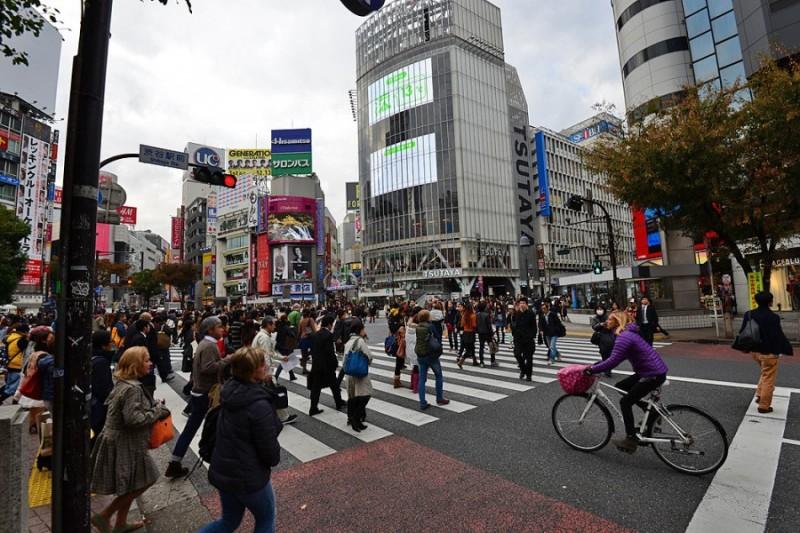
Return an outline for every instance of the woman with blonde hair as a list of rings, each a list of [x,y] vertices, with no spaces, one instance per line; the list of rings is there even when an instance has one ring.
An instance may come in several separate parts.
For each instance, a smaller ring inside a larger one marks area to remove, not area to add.
[[[616,312],[611,314],[606,323],[606,328],[615,332],[616,340],[610,357],[604,361],[587,367],[584,372],[588,375],[597,374],[609,371],[628,359],[635,373],[619,382],[614,386],[628,392],[619,401],[626,432],[626,438],[612,440],[619,450],[634,454],[639,444],[639,440],[634,423],[633,406],[652,391],[659,387],[666,381],[668,368],[655,349],[641,337],[638,326],[625,312]]]
[[[154,401],[143,389],[140,379],[149,375],[152,365],[147,347],[132,347],[125,351],[117,364],[115,375],[117,380],[107,400],[108,411],[105,425],[92,450],[90,461],[92,474],[91,489],[95,494],[113,494],[117,497],[104,509],[92,517],[92,524],[102,533],[111,533],[111,517],[116,513],[116,521],[112,532],[119,533],[132,531],[145,527],[143,522],[127,524],[127,516],[131,505],[135,499],[146,491],[159,477],[157,466],[149,453],[149,442],[152,424],[170,415],[163,403]]]

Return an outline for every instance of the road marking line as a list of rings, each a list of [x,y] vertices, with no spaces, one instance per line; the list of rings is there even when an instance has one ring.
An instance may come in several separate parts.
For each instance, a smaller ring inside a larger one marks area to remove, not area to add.
[[[445,392],[450,392],[472,397],[482,399],[493,402],[507,397],[507,395],[459,385],[453,383],[445,378],[444,389]],[[389,378],[393,378],[394,374],[394,370],[387,370],[375,368],[371,368],[370,373],[375,375]],[[426,390],[435,391],[435,380],[430,375],[426,382]]]
[[[797,440],[785,438],[781,441],[785,444],[789,444],[796,445],[800,446],[800,440]]]
[[[370,442],[393,435],[392,433],[370,423],[366,429],[359,432],[354,431],[351,427],[346,424],[347,417],[344,413],[331,409],[326,409],[323,413],[313,416],[314,419],[326,424],[352,436],[364,442]],[[308,413],[310,408],[310,400],[302,396],[295,394],[288,394],[289,406],[303,413]]]
[[[391,417],[416,426],[421,426],[431,422],[435,422],[439,418],[424,413],[385,401],[375,397],[371,397],[366,409]],[[302,375],[297,375],[297,382],[304,386],[307,384],[306,377]],[[329,387],[321,391],[327,396],[333,396]],[[341,391],[343,400],[347,400],[347,391],[345,387]]]
[[[290,425],[285,425],[278,437],[279,444],[283,449],[302,462],[308,462],[323,457],[337,453],[335,449],[329,447],[320,441]]]
[[[711,531],[727,531],[741,533],[762,533],[766,526],[772,493],[777,471],[789,403],[790,390],[777,386],[773,398],[773,413],[763,415],[757,412],[757,406],[752,403],[742,420],[730,447],[726,462],[717,472],[695,513],[687,529],[687,533],[705,533]]]

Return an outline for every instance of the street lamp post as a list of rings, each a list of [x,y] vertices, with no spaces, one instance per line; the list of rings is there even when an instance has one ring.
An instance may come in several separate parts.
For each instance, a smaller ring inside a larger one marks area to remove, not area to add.
[[[614,241],[614,234],[613,227],[610,215],[606,208],[600,203],[590,198],[583,197],[579,195],[573,195],[568,199],[567,206],[570,210],[581,211],[584,203],[596,206],[602,211],[606,226],[609,252],[609,257],[612,269],[612,290],[616,301],[620,304],[624,301],[624,297],[620,297],[617,268],[617,259]]]
[[[530,239],[525,235],[520,238],[519,247],[520,245],[520,250],[523,255],[524,263],[524,273],[525,287],[523,291],[522,290],[523,295],[527,297],[530,293],[530,279],[528,267],[528,249],[531,245]],[[520,276],[521,280],[524,277]]]

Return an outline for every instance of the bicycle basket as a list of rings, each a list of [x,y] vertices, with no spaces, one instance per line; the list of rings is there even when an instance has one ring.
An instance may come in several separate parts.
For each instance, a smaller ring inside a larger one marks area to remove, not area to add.
[[[596,378],[592,376],[587,376],[582,373],[586,367],[585,365],[570,365],[557,371],[557,377],[563,390],[568,394],[583,394],[592,386]]]

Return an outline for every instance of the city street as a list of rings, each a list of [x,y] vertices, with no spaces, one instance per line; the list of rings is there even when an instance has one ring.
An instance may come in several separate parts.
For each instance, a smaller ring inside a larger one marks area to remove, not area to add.
[[[392,389],[393,361],[382,352],[386,323],[382,319],[367,328],[375,357],[370,373],[375,393],[367,408],[367,430],[357,434],[345,425],[345,415],[334,410],[331,396],[323,394],[324,414],[307,417],[309,403],[304,377],[298,372],[297,381],[280,380],[290,390],[290,407],[299,420],[281,433],[282,461],[273,473],[280,531],[343,530],[399,531],[440,529],[445,523],[452,531],[470,530],[681,531],[794,531],[800,517],[792,496],[800,483],[799,365],[790,357],[781,361],[772,415],[757,415],[753,399],[757,370],[750,358],[725,347],[682,343],[656,345],[670,367],[670,382],[663,391],[664,403],[686,403],[702,407],[722,423],[732,444],[727,462],[715,476],[691,477],[671,470],[645,447],[630,457],[610,445],[591,455],[572,450],[556,436],[551,421],[551,406],[563,393],[554,377],[559,366],[588,363],[597,359],[587,339],[567,337],[559,347],[564,361],[548,368],[539,347],[532,382],[519,381],[510,345],[502,344],[498,356],[499,368],[457,368],[449,349],[442,357],[448,406],[421,411],[410,389]],[[196,527],[208,518],[196,510],[178,514],[175,509],[192,509],[187,500],[195,493],[214,516],[218,511],[217,493],[205,482],[202,468],[192,476],[194,491],[177,491],[181,482],[158,481],[163,487],[144,494],[144,509],[150,500],[155,511],[147,514],[153,531]],[[184,407],[179,395],[186,375],[168,387],[161,384],[157,392],[176,414]],[[179,414],[173,418],[179,431],[186,419]],[[173,346],[173,366],[179,366],[179,350]],[[200,433],[191,447],[196,452]],[[169,501],[158,501],[166,493]]]

